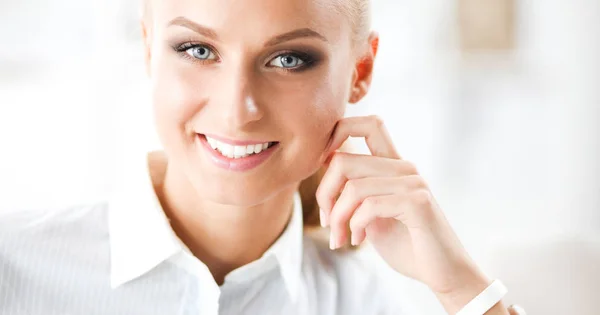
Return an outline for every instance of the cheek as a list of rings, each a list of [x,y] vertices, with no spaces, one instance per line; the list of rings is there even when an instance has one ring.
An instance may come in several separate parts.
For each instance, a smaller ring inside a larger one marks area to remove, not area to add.
[[[335,124],[344,117],[346,106],[346,79],[336,80],[330,75],[326,75],[317,80],[310,80],[292,93],[287,93],[287,100],[283,101],[284,106],[278,111],[281,115],[277,120],[285,122],[284,127],[292,140],[286,153],[286,159],[288,163],[294,165],[294,169],[299,172],[298,176],[308,176],[318,169],[323,158],[324,150],[330,139]]]
[[[303,103],[302,110],[298,117],[302,118],[296,120],[296,126],[308,140],[317,141],[327,141],[324,137],[328,135],[337,121],[343,118],[345,110],[345,103],[343,97],[335,93],[340,89],[330,85],[321,85],[314,88],[310,94],[311,99],[307,102]]]
[[[187,70],[182,64],[186,62],[171,60],[175,57],[160,56],[156,56],[152,71],[152,95],[155,121],[159,135],[165,145],[174,140],[175,137],[181,137],[182,133],[186,132],[186,125],[201,108],[206,103],[205,98],[201,92],[207,88],[202,88],[207,80],[197,72],[190,71],[191,67],[187,64]]]
[[[300,119],[291,119],[294,123],[295,128],[308,140],[317,141],[326,141],[336,122],[343,118],[346,107],[346,87],[345,80],[341,78],[337,78],[332,74],[321,77],[323,79],[312,81],[311,85],[300,92],[304,100],[298,103],[296,116]]]

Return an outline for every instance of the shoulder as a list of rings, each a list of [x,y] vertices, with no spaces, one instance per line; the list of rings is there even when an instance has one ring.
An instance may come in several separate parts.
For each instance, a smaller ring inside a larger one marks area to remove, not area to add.
[[[331,251],[325,241],[308,237],[305,246],[307,263],[313,265],[312,269],[319,269],[329,274],[336,283],[338,303],[344,314],[406,315],[403,296],[396,296],[392,286],[385,278],[381,264],[374,263],[373,252],[365,248],[354,250],[341,250]]]
[[[9,211],[0,212],[0,244],[8,240],[15,241],[20,238],[26,239],[33,237],[43,240],[50,240],[56,238],[63,238],[74,237],[80,239],[85,234],[102,233],[106,231],[108,202],[99,202],[91,204],[67,207],[59,209],[44,209]]]
[[[11,265],[15,268],[27,268],[26,264],[32,264],[31,268],[39,268],[42,262],[47,265],[62,264],[66,261],[71,262],[89,260],[89,257],[96,257],[98,262],[103,261],[100,256],[105,256],[109,242],[108,229],[107,203],[102,202],[94,204],[74,206],[61,209],[45,210],[25,210],[10,212],[4,212],[0,214],[0,265]]]
[[[55,289],[60,287],[61,292],[73,293],[81,289],[81,279],[85,278],[87,286],[93,287],[98,283],[106,283],[109,261],[106,203],[100,203],[56,209],[24,210],[0,213],[0,280],[0,300],[0,313],[8,308],[27,306],[20,297],[27,297],[34,300],[41,300],[52,297],[56,301],[62,300]]]

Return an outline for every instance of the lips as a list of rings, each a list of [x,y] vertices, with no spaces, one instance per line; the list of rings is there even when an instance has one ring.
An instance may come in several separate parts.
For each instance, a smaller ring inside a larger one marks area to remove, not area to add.
[[[212,135],[206,135],[198,134],[197,139],[200,143],[200,147],[208,154],[212,162],[217,166],[224,169],[235,171],[247,171],[257,167],[267,161],[272,154],[279,148],[279,142],[259,141],[247,141],[227,140],[222,138],[218,138]]]
[[[275,142],[247,142],[248,144],[243,145],[239,145],[228,143],[206,135],[205,137],[207,141],[211,148],[217,151],[226,157],[231,158],[237,159],[242,158],[256,154],[258,154],[263,151],[277,143]]]

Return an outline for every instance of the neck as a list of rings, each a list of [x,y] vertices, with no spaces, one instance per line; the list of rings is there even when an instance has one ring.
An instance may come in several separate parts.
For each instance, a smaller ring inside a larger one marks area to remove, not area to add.
[[[201,197],[188,180],[181,173],[169,166],[164,154],[152,153],[149,162],[152,180],[157,195],[175,233],[198,259],[207,265],[215,280],[219,285],[223,283],[225,277],[228,273],[261,257],[283,232],[291,216],[293,205],[294,189],[285,190],[261,204],[250,207],[243,207],[219,204]]]

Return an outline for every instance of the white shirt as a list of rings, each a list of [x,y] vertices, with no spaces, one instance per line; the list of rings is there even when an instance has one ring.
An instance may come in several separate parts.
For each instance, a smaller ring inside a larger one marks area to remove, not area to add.
[[[382,287],[382,282],[355,253],[331,252],[326,245],[304,234],[300,198],[296,195],[292,218],[282,235],[261,258],[228,274],[222,286],[217,285],[205,264],[191,254],[175,234],[155,195],[146,163],[140,163],[132,169],[130,180],[124,182],[118,194],[106,202],[88,206],[80,206],[58,211],[33,211],[0,214],[0,314],[5,315],[98,315],[103,314],[144,315],[215,315],[219,314],[362,315],[370,314],[387,315],[403,314],[399,306],[400,297]]]

